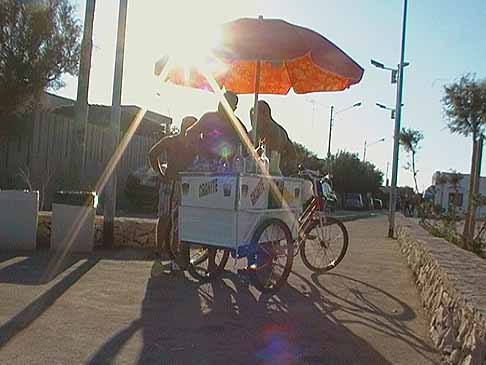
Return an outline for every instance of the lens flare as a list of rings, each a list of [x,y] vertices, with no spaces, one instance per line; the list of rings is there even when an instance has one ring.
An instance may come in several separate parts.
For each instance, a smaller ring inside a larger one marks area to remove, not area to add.
[[[70,250],[82,227],[85,223],[90,213],[89,209],[80,209],[80,212],[74,221],[76,222],[69,230],[61,246],[62,248],[52,256],[42,277],[42,281],[50,281],[58,271]],[[146,109],[141,109],[137,114],[126,132],[106,166],[101,176],[95,185],[95,192],[98,196],[103,190],[110,177],[115,170],[128,145],[144,116],[146,112]],[[88,204],[83,207],[87,208]]]

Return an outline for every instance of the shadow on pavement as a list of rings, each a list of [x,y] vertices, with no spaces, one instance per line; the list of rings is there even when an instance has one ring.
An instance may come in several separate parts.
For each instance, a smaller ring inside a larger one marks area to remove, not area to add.
[[[312,274],[311,277],[313,285],[304,277],[294,272],[294,274],[307,283],[309,287],[320,288],[322,292],[315,290],[312,295],[316,301],[320,301],[325,308],[324,312],[327,316],[344,325],[355,324],[360,324],[385,335],[394,337],[404,342],[413,350],[425,357],[437,351],[407,327],[406,322],[416,318],[416,314],[412,308],[404,302],[392,295],[377,287],[357,279],[337,273]],[[333,291],[323,285],[320,280],[322,278],[331,279]],[[338,312],[340,317],[346,317],[346,319],[336,319]]]
[[[56,272],[50,273],[49,278],[45,275],[50,261],[57,257],[45,249],[33,253],[23,254],[19,253],[11,255],[9,259],[16,257],[20,258],[17,261],[0,269],[0,283],[5,283],[21,285],[41,285],[45,284],[56,277],[80,260],[87,257],[84,255],[73,255],[65,257]],[[0,261],[3,260],[3,253],[0,257]]]
[[[201,285],[184,277],[157,277],[148,280],[140,317],[111,337],[89,360],[90,364],[108,364],[120,361],[117,356],[133,335],[141,331],[143,346],[137,364],[280,364],[389,364],[387,360],[363,339],[355,335],[331,316],[326,315],[314,296],[308,296],[288,284],[275,296],[261,296],[247,285],[241,282],[237,275],[227,272],[216,282]]]
[[[52,305],[73,285],[97,263],[98,259],[87,259],[86,261],[74,269],[58,282],[48,289],[21,311],[14,316],[0,327],[0,349],[4,346],[15,336],[26,329]],[[29,261],[30,257],[24,261]]]
[[[5,283],[21,285],[42,285],[49,282],[80,260],[94,257],[99,260],[115,260],[128,261],[133,260],[137,261],[144,260],[153,260],[153,255],[151,250],[136,248],[122,248],[112,249],[96,248],[92,254],[70,254],[63,258],[61,265],[57,266],[55,272],[49,273],[48,277],[45,275],[51,261],[59,260],[57,254],[47,249],[41,249],[31,252],[16,252],[0,253],[0,264],[4,263],[0,269],[0,283]],[[15,262],[9,263],[7,262],[15,258]]]

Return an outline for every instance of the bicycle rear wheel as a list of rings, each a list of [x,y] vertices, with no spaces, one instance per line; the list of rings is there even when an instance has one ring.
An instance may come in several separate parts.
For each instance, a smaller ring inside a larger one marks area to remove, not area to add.
[[[322,223],[319,219],[312,221],[304,233],[304,237],[300,244],[300,252],[303,263],[309,269],[317,273],[322,273],[333,269],[342,261],[347,251],[349,240],[348,233],[343,223],[337,219],[332,217],[326,217]]]
[[[195,245],[191,245],[190,250],[190,262],[187,268],[190,275],[195,279],[201,282],[207,282],[214,279],[223,272],[229,258],[230,252],[228,249],[220,248],[208,248]],[[211,251],[214,255],[214,266],[210,268],[210,257]]]

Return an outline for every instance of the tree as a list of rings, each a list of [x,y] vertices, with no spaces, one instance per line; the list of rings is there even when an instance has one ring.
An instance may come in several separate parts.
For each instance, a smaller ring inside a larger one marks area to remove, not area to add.
[[[421,131],[407,128],[403,128],[399,135],[399,142],[402,146],[405,151],[410,154],[410,161],[407,165],[407,168],[411,170],[413,175],[415,185],[415,189],[418,195],[419,191],[417,180],[416,159],[416,155],[419,148],[419,144],[423,139],[424,137]]]
[[[468,201],[468,206],[464,228],[463,236],[465,249],[472,250],[472,246],[475,224],[476,204],[473,198],[477,193],[479,189],[479,166],[481,153],[480,148],[486,124],[486,80],[477,80],[474,75],[466,74],[457,81],[449,85],[444,86],[444,95],[442,100],[444,108],[445,115],[448,120],[448,126],[451,132],[461,134],[467,137],[472,136],[473,148],[471,167],[471,174]]]
[[[325,159],[319,159],[315,153],[311,151],[301,144],[294,142],[297,158],[297,163],[302,165],[308,169],[320,171],[323,173],[331,173],[335,191],[340,194],[344,202],[344,193],[349,193],[354,192],[364,194],[370,193],[375,194],[379,193],[381,187],[383,182],[383,173],[377,169],[372,163],[361,161],[357,155],[344,151]]]
[[[331,166],[333,181],[336,192],[340,194],[344,201],[344,193],[354,192],[363,194],[370,193],[374,194],[378,193],[383,182],[383,173],[377,169],[372,163],[360,161],[358,155],[343,151],[334,156],[331,156],[330,161],[325,161],[324,166]]]
[[[41,94],[46,88],[57,89],[63,86],[61,76],[66,73],[77,75],[80,49],[80,25],[74,14],[74,6],[67,0],[24,1],[12,0],[0,0],[0,114],[5,115],[25,111],[38,101]]]
[[[294,146],[296,153],[297,159],[297,163],[302,165],[309,169],[314,170],[323,170],[325,166],[323,159],[319,159],[316,154],[308,149],[300,143],[294,142]]]

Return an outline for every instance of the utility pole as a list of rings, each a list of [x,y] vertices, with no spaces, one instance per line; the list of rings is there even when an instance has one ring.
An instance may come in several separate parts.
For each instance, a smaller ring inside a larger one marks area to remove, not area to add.
[[[363,162],[366,162],[366,152],[367,146],[367,142],[365,139],[364,145],[363,158]]]
[[[386,167],[386,185],[388,188],[389,184],[389,180],[388,178],[389,170],[389,162],[388,160]]]
[[[119,8],[116,53],[115,58],[114,80],[112,100],[111,121],[111,139],[110,150],[112,155],[114,154],[118,145],[120,136],[121,101],[123,74],[124,58],[125,40],[127,13],[127,5],[128,0],[120,0]],[[115,167],[106,186],[104,193],[104,226],[103,231],[105,247],[112,247],[114,243],[114,219],[116,211],[116,196],[117,174],[117,168]]]
[[[396,200],[399,155],[399,135],[400,131],[402,103],[403,84],[404,76],[403,78],[404,65],[406,30],[407,10],[408,0],[403,0],[403,7],[402,29],[401,40],[401,46],[400,63],[398,69],[398,79],[396,103],[395,112],[396,110],[395,121],[393,152],[392,173],[392,177],[390,193],[390,204],[389,227],[388,237],[394,238],[395,226]]]
[[[331,105],[330,114],[329,130],[328,147],[327,158],[329,159],[331,156],[331,144],[332,130],[334,115],[334,107],[335,106]]]
[[[75,139],[71,147],[71,184],[76,188],[86,189],[86,178],[85,174],[86,160],[86,145],[88,117],[88,98],[91,63],[93,42],[92,43],[93,33],[93,28],[96,0],[86,0],[86,5],[83,35],[80,54],[80,60],[75,111]]]

